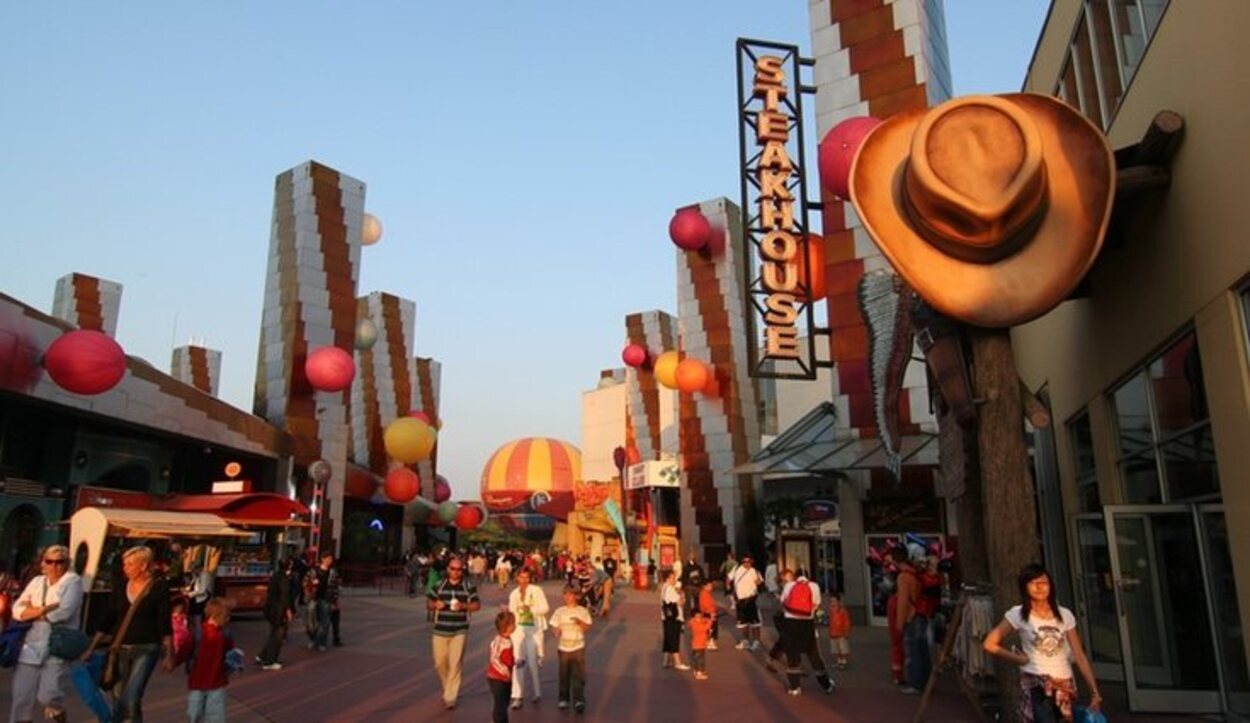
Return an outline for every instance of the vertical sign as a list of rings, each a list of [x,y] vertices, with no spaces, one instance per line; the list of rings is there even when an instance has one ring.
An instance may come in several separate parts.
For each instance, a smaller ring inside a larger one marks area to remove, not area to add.
[[[741,179],[746,297],[750,300],[747,316],[749,372],[753,377],[815,379],[817,367],[810,275],[808,264],[808,211],[801,96],[815,90],[800,83],[800,68],[813,63],[800,57],[796,46],[739,38],[737,42]]]

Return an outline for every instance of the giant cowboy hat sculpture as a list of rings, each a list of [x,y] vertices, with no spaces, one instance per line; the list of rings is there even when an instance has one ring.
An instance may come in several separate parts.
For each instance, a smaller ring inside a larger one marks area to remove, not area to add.
[[[925,300],[946,315],[981,327],[1006,327],[1026,322],[1054,309],[1078,285],[1096,259],[1108,223],[1114,191],[1115,162],[1103,134],[1076,110],[1053,98],[1032,94],[1008,94],[997,96],[971,96],[953,100],[932,109],[896,115],[880,124],[866,137],[850,172],[850,192],[855,208],[872,238],[902,277]]]

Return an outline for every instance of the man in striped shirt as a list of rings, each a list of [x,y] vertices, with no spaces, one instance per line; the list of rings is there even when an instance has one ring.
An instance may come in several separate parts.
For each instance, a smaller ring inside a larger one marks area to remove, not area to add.
[[[434,614],[433,637],[433,658],[435,667],[443,687],[443,699],[447,709],[455,708],[461,681],[464,651],[469,629],[470,614],[480,609],[480,601],[476,590],[464,577],[464,561],[454,557],[448,561],[446,578],[430,591],[426,606]]]

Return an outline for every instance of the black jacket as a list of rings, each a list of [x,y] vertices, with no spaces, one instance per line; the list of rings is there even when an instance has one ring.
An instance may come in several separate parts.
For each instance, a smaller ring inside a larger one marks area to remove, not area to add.
[[[278,625],[284,618],[284,611],[289,610],[294,614],[296,607],[296,597],[297,589],[293,572],[285,569],[279,564],[270,580],[264,610],[264,615],[267,620]]]

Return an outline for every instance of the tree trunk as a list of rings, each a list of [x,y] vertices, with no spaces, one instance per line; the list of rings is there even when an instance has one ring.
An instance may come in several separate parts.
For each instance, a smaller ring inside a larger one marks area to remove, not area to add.
[[[978,451],[986,551],[996,610],[1002,612],[1019,602],[1017,579],[1020,569],[1028,563],[1040,561],[1033,481],[1029,471],[1024,432],[1020,383],[1013,359],[1009,330],[975,330],[971,331],[973,355],[973,391],[979,402]],[[999,663],[998,676],[1004,712],[1014,711],[1018,693],[1018,671],[1015,666]]]

